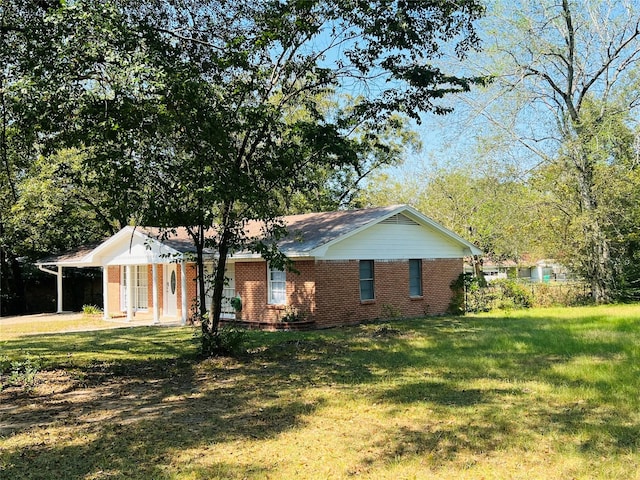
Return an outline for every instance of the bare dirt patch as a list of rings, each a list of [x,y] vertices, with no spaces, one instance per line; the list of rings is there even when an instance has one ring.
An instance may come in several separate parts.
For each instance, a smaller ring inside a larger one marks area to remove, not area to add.
[[[121,424],[157,417],[163,411],[176,407],[176,402],[167,402],[167,393],[189,391],[193,386],[192,370],[184,365],[168,365],[164,367],[153,364],[142,367],[123,367],[106,364],[100,364],[84,370],[55,370],[38,372],[32,385],[11,385],[0,391],[0,436],[9,435],[15,432],[59,424],[77,424],[97,422],[107,420]]]

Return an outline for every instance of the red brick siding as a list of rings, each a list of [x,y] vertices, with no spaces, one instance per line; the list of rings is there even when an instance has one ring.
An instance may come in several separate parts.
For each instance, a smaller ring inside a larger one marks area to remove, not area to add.
[[[236,293],[242,298],[243,308],[240,316],[242,320],[277,322],[286,310],[284,305],[268,305],[268,291],[267,266],[266,262],[235,262],[235,277]],[[295,308],[300,312],[305,314],[307,319],[311,320],[315,318],[316,313],[315,267],[315,261],[303,261],[293,263],[297,272],[286,272],[286,284],[287,306]]]
[[[287,299],[288,305],[296,309],[305,316],[306,320],[315,320],[317,307],[315,273],[316,275],[315,261],[311,260],[309,261],[298,261],[294,263],[294,267],[298,272],[287,272]]]
[[[107,266],[108,278],[108,312],[111,314],[117,314],[121,311],[120,306],[120,292],[121,266]]]
[[[463,259],[425,259],[423,262],[423,289],[426,303],[425,307],[428,314],[444,314],[448,309],[453,296],[453,292],[450,287],[453,281],[455,281],[463,271]]]
[[[235,276],[236,294],[240,296],[242,300],[242,310],[239,316],[244,320],[266,320],[267,316],[265,316],[267,297],[267,283],[266,262],[235,262]]]
[[[187,309],[187,320],[195,313],[197,294],[197,268],[195,263],[188,263],[186,266],[186,287]],[[176,278],[177,286],[176,290],[177,294],[177,312],[178,318],[182,318],[182,269],[179,263],[176,268],[177,272]]]
[[[374,280],[375,300],[361,302],[359,286],[359,261],[301,261],[294,264],[299,273],[287,272],[287,297],[288,305],[304,312],[309,320],[315,320],[318,326],[324,327],[357,323],[364,321],[396,316],[407,317],[418,317],[427,314],[441,314],[447,311],[452,295],[450,285],[462,271],[462,259],[422,259],[423,296],[415,299],[409,296],[409,261],[374,261]],[[284,314],[284,306],[268,305],[267,262],[236,262],[235,267],[236,292],[242,297],[243,309],[240,316],[244,320],[275,322]],[[121,266],[108,266],[109,311],[113,314],[120,313],[120,290]],[[187,264],[187,307],[191,316],[195,303],[197,288],[195,264]],[[159,308],[163,309],[164,282],[162,265],[158,265],[158,280]],[[177,270],[178,317],[182,310],[181,296],[182,292],[181,269],[179,264]],[[152,267],[148,266],[149,310],[153,309],[153,290]]]
[[[320,261],[316,263],[317,324],[321,326],[329,326],[356,323],[369,318],[376,318],[377,312],[377,305],[373,302],[361,305],[359,283],[359,266],[358,261]],[[374,262],[374,290],[377,296],[375,285],[377,281],[377,266]]]
[[[405,317],[418,317],[427,314],[441,314],[446,312],[452,296],[450,285],[462,271],[462,259],[424,259],[422,263],[423,297],[413,298],[409,297],[409,260],[397,261],[374,261],[374,281],[375,301],[361,301],[359,287],[359,268],[358,261],[320,261],[316,264],[317,322],[320,326],[334,326],[396,316]]]

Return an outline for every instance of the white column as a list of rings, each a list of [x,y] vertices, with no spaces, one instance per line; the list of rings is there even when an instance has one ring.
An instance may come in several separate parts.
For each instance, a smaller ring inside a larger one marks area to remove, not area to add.
[[[181,325],[186,325],[187,317],[187,304],[188,302],[187,295],[186,262],[183,260],[181,263],[181,304],[182,308],[181,321]]]
[[[63,313],[63,275],[62,266],[58,265],[57,268],[57,313]]]
[[[127,321],[131,321],[133,318],[133,305],[134,301],[133,296],[133,277],[132,273],[133,267],[132,265],[128,265],[124,268],[126,268],[126,279],[127,287],[126,285],[127,305],[127,318],[126,316]]]
[[[104,266],[102,270],[103,272],[103,319],[108,321],[109,317],[109,308],[108,285],[108,266]]]
[[[158,273],[157,264],[153,262],[152,267],[152,280],[153,310],[153,317],[156,324],[160,322],[160,308],[159,304],[158,283]]]

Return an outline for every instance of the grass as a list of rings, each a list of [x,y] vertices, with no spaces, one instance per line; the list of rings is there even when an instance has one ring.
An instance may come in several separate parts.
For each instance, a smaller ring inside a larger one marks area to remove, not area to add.
[[[152,320],[135,320],[129,323],[123,318],[114,319],[106,321],[95,315],[86,315],[75,313],[69,314],[34,315],[25,317],[6,317],[0,320],[0,342],[26,335],[53,333],[107,329],[112,329],[116,327],[129,327],[136,324],[150,324]]]
[[[388,478],[585,479],[640,478],[640,305],[518,311],[461,318],[444,317],[383,323],[306,333],[250,332],[250,353],[243,358],[197,361],[189,328],[136,328],[85,333],[16,337],[0,342],[1,354],[15,360],[37,355],[44,368],[42,383],[30,392],[0,391],[0,478],[137,479]]]

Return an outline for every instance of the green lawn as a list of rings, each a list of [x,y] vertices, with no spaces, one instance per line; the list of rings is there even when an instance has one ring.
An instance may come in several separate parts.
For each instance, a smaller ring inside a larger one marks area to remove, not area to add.
[[[640,478],[640,305],[521,311],[461,318],[443,317],[384,323],[306,333],[250,333],[250,353],[243,358],[196,361],[190,328],[136,328],[83,333],[19,337],[0,342],[0,357],[40,359],[44,369],[39,383],[30,389],[12,387],[0,392],[0,478],[135,479],[389,478],[523,479]]]

